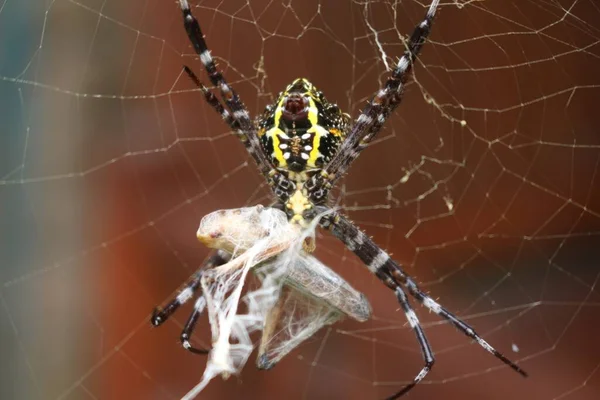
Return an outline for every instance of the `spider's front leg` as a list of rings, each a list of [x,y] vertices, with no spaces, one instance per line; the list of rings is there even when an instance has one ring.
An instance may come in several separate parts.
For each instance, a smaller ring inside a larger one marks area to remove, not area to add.
[[[174,298],[170,300],[164,308],[155,308],[150,319],[151,324],[156,327],[161,325],[171,317],[181,305],[185,304],[190,299],[196,295],[199,288],[203,271],[219,266],[228,262],[231,256],[224,251],[218,250],[212,255],[192,277]],[[191,345],[190,340],[200,315],[204,308],[205,302],[201,292],[197,299],[193,310],[188,319],[180,336],[180,340],[183,347],[189,351],[198,354],[207,354],[209,350],[196,348]]]
[[[406,315],[408,321],[415,332],[426,364],[411,383],[388,399],[395,399],[407,392],[426,376],[434,362],[433,354],[421,326],[404,293],[404,288],[422,305],[448,321],[464,334],[477,342],[480,346],[517,372],[526,378],[527,373],[520,367],[494,348],[478,334],[472,327],[442,306],[421,290],[411,277],[402,269],[400,265],[378,246],[372,240],[349,221],[338,213],[332,213],[324,217],[319,224],[329,230],[348,247],[348,249],[355,253],[368,268],[373,273],[388,287],[394,291]],[[316,207],[324,211],[326,207]]]
[[[186,0],[179,1],[183,16],[184,25],[187,35],[202,63],[212,84],[219,89],[221,97],[224,101],[225,107],[212,92],[208,90],[188,67],[185,68],[186,73],[202,91],[207,102],[225,121],[244,145],[249,154],[253,157],[261,172],[271,185],[275,185],[275,179],[283,179],[262,150],[256,127],[250,117],[248,110],[236,92],[227,82],[223,74],[217,67],[211,55],[199,23],[192,13],[189,5]]]
[[[335,155],[320,173],[313,176],[306,184],[309,191],[309,199],[316,204],[323,204],[331,188],[346,172],[352,163],[380,131],[389,116],[401,102],[405,84],[407,81],[413,66],[431,30],[434,18],[439,4],[439,0],[433,0],[430,5],[422,22],[415,27],[406,45],[406,49],[399,61],[382,88],[376,93],[354,122],[350,132]]]

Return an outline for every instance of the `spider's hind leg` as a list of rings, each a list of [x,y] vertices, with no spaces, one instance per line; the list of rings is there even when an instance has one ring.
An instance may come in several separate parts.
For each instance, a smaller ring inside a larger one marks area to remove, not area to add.
[[[409,305],[403,291],[404,289],[420,303],[427,308],[448,321],[462,333],[475,341],[483,348],[521,375],[526,377],[527,373],[520,367],[494,348],[477,333],[474,329],[423,292],[409,275],[403,270],[401,266],[367,236],[348,220],[339,214],[333,213],[322,219],[320,223],[324,228],[328,229],[354,253],[358,256],[365,265],[388,287],[394,291],[403,307],[409,321],[414,326],[426,363],[422,373],[427,373],[428,353],[432,353],[429,347],[416,318]],[[394,399],[407,391],[423,378],[416,376],[414,381],[390,399]]]
[[[448,321],[453,325],[461,332],[472,339],[487,351],[524,377],[528,377],[528,373],[519,366],[498,351],[479,335],[472,327],[442,306],[421,290],[413,280],[405,275],[400,268],[394,261],[393,266],[396,270],[390,273],[398,278],[403,276],[406,280],[405,285],[411,295],[415,298],[424,306]]]
[[[395,291],[398,300],[402,307],[409,324],[415,333],[418,342],[421,348],[421,351],[425,364],[419,373],[414,377],[412,382],[393,395],[387,398],[386,400],[394,400],[406,393],[420,382],[429,372],[432,368],[435,360],[431,347],[419,321],[417,316],[412,308],[406,295],[401,287],[397,287]]]

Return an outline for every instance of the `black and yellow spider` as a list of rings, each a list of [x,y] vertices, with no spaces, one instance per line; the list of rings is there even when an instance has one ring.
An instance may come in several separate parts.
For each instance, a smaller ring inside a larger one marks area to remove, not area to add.
[[[203,93],[207,102],[218,112],[239,138],[255,161],[276,196],[275,207],[285,212],[290,223],[305,226],[317,216],[325,215],[319,221],[319,225],[328,230],[341,241],[388,287],[393,290],[420,345],[425,365],[410,383],[388,399],[395,399],[406,393],[426,376],[434,364],[434,356],[421,325],[406,296],[405,290],[425,307],[447,320],[468,337],[472,338],[482,347],[523,376],[528,376],[521,368],[492,347],[467,324],[423,292],[399,264],[345,217],[327,206],[328,194],[336,182],[381,129],[386,120],[401,101],[405,83],[413,65],[430,31],[439,0],[432,1],[423,21],[415,28],[407,44],[407,48],[382,88],[373,97],[354,122],[334,104],[328,102],[322,93],[306,79],[300,77],[290,84],[273,105],[269,105],[255,123],[251,119],[248,111],[234,90],[230,87],[212,59],[199,24],[185,0],[180,0],[186,32],[213,85],[219,89],[224,105],[186,66],[186,71]],[[183,289],[164,309],[155,309],[151,321],[154,326],[160,325],[198,291],[203,269],[227,263],[229,256],[222,251],[217,251]],[[181,335],[182,345],[190,351],[204,354],[209,351],[192,347],[189,340],[202,309],[198,302]],[[312,251],[315,243],[307,243],[305,250]]]

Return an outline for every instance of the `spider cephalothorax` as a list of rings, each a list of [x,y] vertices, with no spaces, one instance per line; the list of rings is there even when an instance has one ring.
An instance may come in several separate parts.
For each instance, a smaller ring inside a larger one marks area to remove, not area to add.
[[[405,43],[406,49],[383,85],[373,96],[352,124],[348,115],[341,112],[337,106],[328,102],[323,95],[307,79],[297,79],[282,92],[274,104],[267,107],[262,116],[254,123],[242,101],[225,79],[212,59],[199,24],[193,15],[186,0],[180,0],[186,32],[213,85],[220,91],[222,102],[186,67],[186,71],[202,91],[209,105],[218,112],[226,123],[242,142],[267,181],[277,199],[273,207],[284,210],[290,222],[305,226],[312,220],[317,220],[321,227],[328,230],[362,261],[373,274],[392,290],[419,342],[424,365],[410,383],[388,399],[395,399],[409,391],[425,377],[434,364],[434,356],[423,329],[409,301],[408,293],[423,306],[446,320],[512,369],[526,377],[525,372],[486,342],[474,329],[425,293],[394,259],[377,245],[374,241],[340,213],[328,207],[326,203],[330,190],[382,128],[387,119],[401,102],[405,82],[428,35],[440,0],[432,0],[424,19],[415,28],[409,39]],[[156,309],[151,320],[154,326],[160,325],[199,289],[203,271],[226,263],[232,255],[222,249],[212,256],[185,287],[163,310]],[[205,353],[209,351],[194,348],[189,340],[203,307],[201,293],[181,335],[183,346],[192,352]],[[259,362],[258,367],[273,366],[268,362]]]

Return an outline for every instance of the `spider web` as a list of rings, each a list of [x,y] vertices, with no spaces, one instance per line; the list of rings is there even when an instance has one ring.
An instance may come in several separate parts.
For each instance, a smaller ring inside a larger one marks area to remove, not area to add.
[[[269,191],[244,149],[181,71],[186,63],[208,82],[184,32],[176,1],[53,0],[39,1],[1,0],[0,5],[0,225],[0,306],[2,357],[0,396],[4,399],[178,399],[201,378],[205,360],[182,350],[177,340],[191,306],[184,307],[164,326],[152,330],[148,321],[152,308],[168,300],[210,253],[194,239],[200,217],[218,209],[270,203]],[[524,380],[445,323],[415,305],[438,360],[432,372],[410,395],[412,399],[463,398],[591,399],[600,391],[599,256],[600,222],[600,120],[596,116],[600,92],[600,7],[592,0],[445,1],[403,101],[371,147],[357,160],[333,197],[338,205],[399,262],[438,300],[474,326],[491,344],[529,371],[531,378]],[[255,116],[295,77],[306,76],[332,100],[356,116],[403,50],[403,41],[425,14],[426,1],[212,1],[192,2],[217,62]],[[266,373],[248,365],[239,377],[214,381],[198,398],[380,399],[409,382],[422,366],[418,345],[393,294],[336,240],[325,234],[318,237],[317,256],[370,298],[375,317],[367,323],[345,321],[324,329]],[[203,318],[193,342],[208,345],[209,327]]]

